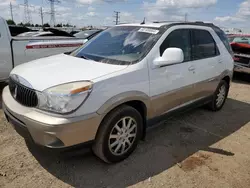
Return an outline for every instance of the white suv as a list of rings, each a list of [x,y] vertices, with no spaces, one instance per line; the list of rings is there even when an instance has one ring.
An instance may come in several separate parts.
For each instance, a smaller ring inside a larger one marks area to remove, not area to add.
[[[62,54],[33,61],[16,67],[11,73],[8,86],[3,89],[3,108],[7,119],[22,136],[29,137],[37,144],[51,148],[65,148],[82,143],[91,143],[94,153],[103,160],[110,163],[121,161],[130,155],[136,147],[140,139],[144,138],[147,125],[147,120],[194,105],[208,105],[212,111],[216,111],[221,109],[227,97],[233,70],[233,62],[230,46],[224,33],[217,27],[211,24],[199,23],[163,23],[141,24],[127,24],[114,27],[100,33],[86,44],[70,54]]]

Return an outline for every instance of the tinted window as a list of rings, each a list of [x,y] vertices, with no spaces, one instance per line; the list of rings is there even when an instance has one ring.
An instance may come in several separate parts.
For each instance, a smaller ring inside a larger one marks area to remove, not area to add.
[[[189,30],[185,29],[179,29],[181,30],[176,30],[170,33],[160,47],[160,53],[161,57],[166,48],[174,47],[182,49],[184,54],[184,61],[190,61],[191,59],[191,53],[190,38],[190,34]]]
[[[221,29],[217,28],[213,28],[216,33],[219,37],[220,39],[223,43],[226,48],[227,48],[228,52],[232,54],[233,53],[232,50],[231,45],[229,43],[228,39],[226,35]],[[232,42],[231,40],[230,42]]]
[[[213,38],[209,32],[204,30],[192,30],[193,41],[192,50],[193,59],[195,60],[198,59],[202,59],[216,56],[217,54],[217,48]]]

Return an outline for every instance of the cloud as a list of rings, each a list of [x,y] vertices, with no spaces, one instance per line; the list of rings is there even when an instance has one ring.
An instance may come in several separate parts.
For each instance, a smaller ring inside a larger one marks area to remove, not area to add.
[[[12,3],[12,5],[16,5],[17,4],[16,0],[0,0],[0,7],[7,6],[11,5],[9,4]]]
[[[136,19],[136,18],[132,13],[128,12],[121,12],[120,15],[120,23],[130,23],[134,22],[132,23],[138,22],[142,22],[142,20],[140,20]],[[113,19],[114,21],[114,18]]]
[[[91,6],[89,6],[88,9],[88,11],[95,11],[95,8]]]
[[[173,20],[171,19],[177,20],[184,19],[185,12],[189,12],[190,10],[195,9],[207,7],[215,5],[217,2],[217,0],[156,0],[156,2],[154,3],[144,2],[143,5],[143,9],[145,9],[145,13],[148,19],[151,20]]]
[[[228,22],[232,23],[239,22],[244,22],[249,20],[250,16],[250,0],[245,0],[244,2],[240,3],[239,8],[235,14],[233,15],[227,16],[215,17],[214,21],[215,20],[217,22],[223,23]]]
[[[86,15],[90,17],[93,17],[99,15],[97,13],[92,11],[93,12],[88,12]]]
[[[77,3],[84,4],[84,5],[91,4],[95,2],[98,2],[100,0],[76,0]]]
[[[121,2],[125,2],[128,0],[76,0],[76,2],[82,5],[89,5],[95,3],[116,3]]]

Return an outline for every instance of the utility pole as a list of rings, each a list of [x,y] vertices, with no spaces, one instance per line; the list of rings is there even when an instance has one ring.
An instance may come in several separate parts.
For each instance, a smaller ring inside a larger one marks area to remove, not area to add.
[[[185,22],[188,22],[188,13],[185,13]]]
[[[13,13],[13,9],[11,1],[10,4],[10,8],[11,18],[14,22]]]
[[[42,28],[44,24],[43,17],[43,8],[41,6],[40,11],[40,13],[42,26]]]
[[[117,26],[119,22],[119,20],[120,17],[119,16],[120,12],[114,11],[115,15],[115,21],[114,21]]]

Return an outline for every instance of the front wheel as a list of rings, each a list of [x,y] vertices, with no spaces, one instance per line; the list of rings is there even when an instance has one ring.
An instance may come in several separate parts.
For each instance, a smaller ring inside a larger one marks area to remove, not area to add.
[[[112,163],[121,161],[128,157],[135,149],[138,143],[142,136],[143,125],[143,121],[141,116],[139,112],[131,106],[123,105],[113,110],[106,116],[101,124],[97,134],[95,142],[93,146],[93,150],[96,155],[104,161],[108,163]]]
[[[223,106],[227,98],[229,89],[229,84],[224,80],[222,80],[219,84],[213,96],[213,98],[211,102],[209,104],[209,109],[213,111],[219,111]]]

